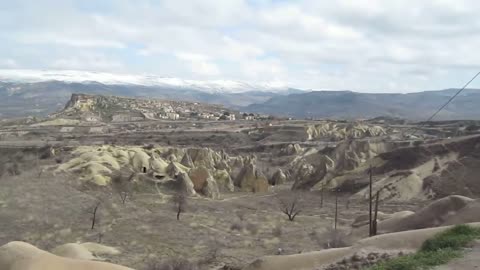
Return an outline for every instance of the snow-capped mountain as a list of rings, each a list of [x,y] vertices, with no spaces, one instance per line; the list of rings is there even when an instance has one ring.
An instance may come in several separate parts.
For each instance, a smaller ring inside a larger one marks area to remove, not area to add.
[[[206,81],[185,80],[174,78],[167,78],[150,75],[115,74],[102,72],[36,70],[0,70],[0,118],[30,115],[45,115],[61,109],[74,93],[130,97],[153,98],[182,101],[190,101],[214,104],[220,104],[230,108],[239,109],[254,103],[262,103],[275,96],[286,95],[303,91],[285,87],[280,84],[251,84],[228,80]]]
[[[284,84],[280,82],[271,82],[256,84],[227,80],[213,80],[209,81],[191,80],[187,80],[176,78],[163,77],[154,75],[113,74],[115,73],[66,70],[39,70],[17,69],[0,69],[0,81],[7,82],[14,82],[31,83],[53,81],[58,81],[70,83],[84,83],[95,82],[108,85],[133,85],[150,86],[169,87],[183,89],[196,90],[209,93],[243,93],[252,91],[269,92],[288,92],[290,89]]]

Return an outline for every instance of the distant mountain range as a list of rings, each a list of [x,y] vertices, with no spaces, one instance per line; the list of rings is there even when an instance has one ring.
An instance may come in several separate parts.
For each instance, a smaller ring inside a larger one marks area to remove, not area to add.
[[[220,93],[230,93],[259,92],[290,93],[292,89],[282,84],[273,82],[269,83],[261,83],[253,84],[244,82],[228,80],[207,80],[203,81],[197,80],[187,80],[178,78],[164,77],[153,75],[116,74],[114,73],[98,72],[67,70],[32,70],[22,69],[18,70],[12,69],[0,69],[0,81],[7,82],[19,82],[23,83],[27,82],[34,83],[38,82],[59,81],[67,83],[78,83],[87,84],[91,82],[107,85],[122,85],[154,87],[183,90],[195,90],[211,94]]]
[[[457,89],[438,90],[404,94],[388,94],[360,93],[349,91],[317,91],[272,97],[269,101],[247,106],[244,110],[253,112],[301,118],[323,118],[346,119],[371,118],[381,116],[388,116],[414,120],[423,120],[431,115],[443,104],[459,90]],[[458,96],[433,119],[437,120],[480,119],[480,89],[466,89]]]
[[[95,82],[75,82],[53,81],[31,82],[0,81],[0,117],[15,117],[33,115],[45,115],[62,109],[73,93],[95,94],[147,98],[158,98],[171,100],[190,101],[223,105],[226,107],[236,109],[255,103],[261,103],[266,101],[273,97],[301,91],[290,89],[279,92],[257,91],[253,90],[245,92],[223,92],[219,91],[205,92],[194,88],[182,87],[126,84],[106,84]]]
[[[309,92],[277,85],[257,85],[233,81],[198,81],[140,75],[122,75],[106,73],[74,71],[0,70],[0,118],[33,115],[45,115],[62,109],[73,93],[95,94],[131,97],[152,98],[217,104],[242,111],[300,118],[325,118],[348,119],[369,118],[385,116],[416,120],[422,120],[430,115],[453,95],[458,89],[451,89],[403,94],[386,94],[360,93],[349,91],[315,91]],[[466,89],[434,119],[437,120],[480,119],[480,89]]]

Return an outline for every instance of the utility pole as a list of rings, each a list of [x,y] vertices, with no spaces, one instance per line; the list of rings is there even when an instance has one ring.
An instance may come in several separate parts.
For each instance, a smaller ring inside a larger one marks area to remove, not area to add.
[[[372,236],[378,235],[377,234],[377,219],[378,209],[379,199],[380,191],[382,190],[378,190],[376,194],[375,204],[374,217],[372,224]]]
[[[369,171],[369,236],[372,236],[373,232],[372,215],[372,167],[370,164]]]
[[[338,187],[335,191],[335,211],[334,226],[335,232],[337,229],[338,213]]]
[[[324,184],[322,184],[321,189],[321,195],[320,208],[323,208],[324,194]]]

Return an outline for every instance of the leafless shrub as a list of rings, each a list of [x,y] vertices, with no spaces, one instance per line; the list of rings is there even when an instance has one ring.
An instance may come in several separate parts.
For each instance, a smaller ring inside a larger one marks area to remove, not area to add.
[[[199,269],[198,265],[185,259],[179,258],[173,258],[175,259],[170,259],[162,261],[152,261],[148,263],[147,264],[147,268],[146,266],[145,270],[197,270]]]
[[[126,203],[127,199],[132,197],[133,189],[133,179],[135,175],[135,173],[130,171],[121,171],[114,174],[113,174],[111,178],[112,180],[112,185],[114,190],[119,194],[122,204]]]
[[[289,221],[294,221],[294,220],[299,213],[301,213],[301,204],[300,197],[301,199],[300,193],[296,192],[290,192],[286,193],[278,194],[277,197],[280,203],[280,207],[282,212],[286,215],[287,215]]]
[[[173,195],[172,200],[173,205],[174,203],[174,210],[175,210],[177,214],[176,215],[177,220],[180,220],[180,214],[186,211],[187,203],[187,195],[185,192],[181,191],[178,192]]]
[[[218,257],[222,248],[224,247],[224,244],[220,242],[217,238],[213,238],[215,239],[209,243],[207,253],[203,255],[201,259],[197,262],[197,265],[202,268],[208,269],[212,268],[208,266],[210,266],[218,261]]]
[[[238,223],[233,223],[230,228],[231,231],[242,231],[244,227],[242,223],[236,222]]]
[[[319,246],[326,249],[331,248],[336,248],[345,247],[349,246],[347,239],[347,234],[345,231],[331,228],[324,232],[320,233],[316,231],[312,231],[309,235],[312,240],[316,242]]]

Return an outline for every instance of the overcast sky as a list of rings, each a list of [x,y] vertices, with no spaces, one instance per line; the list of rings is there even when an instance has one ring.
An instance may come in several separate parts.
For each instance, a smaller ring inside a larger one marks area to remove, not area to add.
[[[381,0],[341,0],[335,1],[313,0],[295,1],[277,0],[28,0],[0,0],[0,68],[65,69],[142,74],[146,73],[170,77],[205,80],[218,79],[239,80],[253,83],[270,82],[305,89],[329,89],[371,92],[403,92],[460,87],[480,69],[480,1],[444,0],[433,1]],[[471,85],[480,88],[480,81]]]

